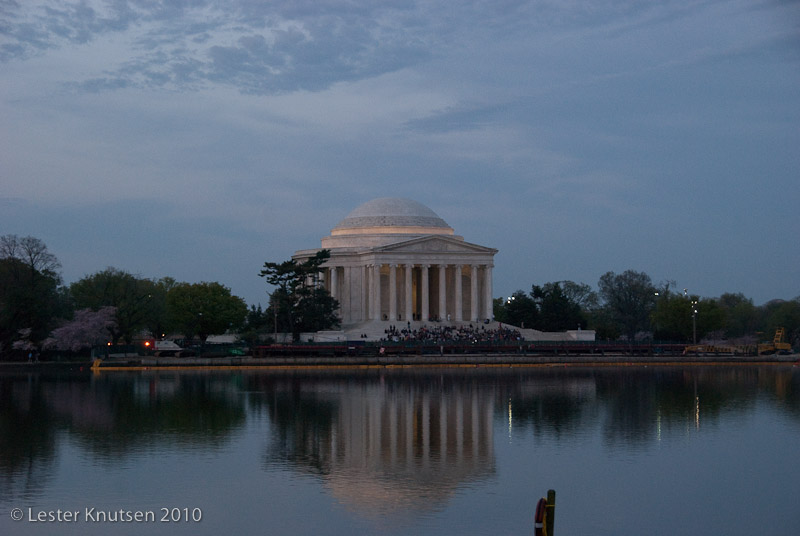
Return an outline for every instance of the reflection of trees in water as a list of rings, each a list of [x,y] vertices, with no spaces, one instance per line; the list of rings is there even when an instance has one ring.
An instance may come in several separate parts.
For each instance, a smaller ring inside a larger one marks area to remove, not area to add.
[[[604,439],[610,444],[630,446],[656,440],[660,435],[673,429],[699,429],[705,425],[717,423],[723,414],[734,414],[752,410],[758,401],[768,397],[774,397],[781,401],[780,408],[785,403],[797,405],[799,371],[790,367],[764,366],[688,366],[684,367],[626,367],[609,370],[600,370],[596,373],[599,399],[602,403],[605,417],[603,424]]]
[[[604,440],[609,444],[634,445],[650,440],[656,423],[657,389],[676,389],[669,375],[660,370],[622,368],[612,371],[599,371],[596,377],[598,396],[602,409],[602,428]]]
[[[271,459],[286,461],[298,467],[307,469],[320,474],[330,470],[324,466],[323,443],[329,442],[332,432],[333,421],[336,410],[336,401],[326,399],[318,393],[301,393],[293,390],[293,392],[275,392],[268,401],[269,414],[274,426],[274,431],[269,451]]]
[[[37,375],[0,375],[0,502],[16,498],[28,499],[39,493],[51,475],[54,467],[56,438],[56,427],[55,416],[52,411],[44,402],[41,392],[42,385]]]
[[[120,374],[102,375],[94,379],[90,389],[72,397],[65,417],[70,419],[72,433],[83,447],[102,457],[106,457],[113,461],[119,457],[152,449],[183,449],[199,447],[219,446],[226,441],[232,431],[244,425],[245,411],[235,376],[181,371],[177,372],[155,372],[132,375]],[[103,409],[86,412],[86,407]]]
[[[723,413],[750,411],[758,401],[771,400],[782,412],[800,419],[800,368],[788,366],[629,366],[585,368],[579,367],[498,370],[494,377],[497,387],[497,418],[508,419],[509,425],[518,430],[532,429],[537,437],[564,440],[599,426],[606,444],[632,447],[655,440],[661,434],[677,429],[697,428],[718,421]]]
[[[514,373],[504,373],[499,376],[500,389],[497,403],[498,418],[507,418],[510,426],[514,429],[522,430],[531,429],[537,437],[551,436],[558,440],[574,437],[586,425],[586,421],[596,416],[596,389],[595,380],[591,371],[578,371],[572,370],[567,373],[562,369],[529,369]]]
[[[41,489],[52,470],[62,437],[76,438],[78,445],[105,460],[116,462],[121,457],[153,450],[165,450],[215,447],[225,442],[233,430],[244,425],[245,411],[239,388],[231,376],[187,373],[162,374],[113,374],[94,377],[87,373],[44,373],[0,375],[0,499],[25,496],[32,490]]]

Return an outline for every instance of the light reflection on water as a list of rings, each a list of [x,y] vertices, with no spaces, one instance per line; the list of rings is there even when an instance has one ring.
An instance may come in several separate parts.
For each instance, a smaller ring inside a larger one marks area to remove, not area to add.
[[[796,464],[796,446],[800,437],[800,369],[788,366],[713,367],[448,369],[410,369],[248,372],[143,372],[94,375],[58,372],[0,374],[0,534],[217,534],[221,532],[293,534],[529,534],[534,504],[550,488],[558,490],[556,534],[795,534],[800,528],[796,502],[800,492],[800,464]],[[162,507],[202,508],[202,522],[126,524],[13,522],[11,508],[81,511],[86,508],[157,511]]]

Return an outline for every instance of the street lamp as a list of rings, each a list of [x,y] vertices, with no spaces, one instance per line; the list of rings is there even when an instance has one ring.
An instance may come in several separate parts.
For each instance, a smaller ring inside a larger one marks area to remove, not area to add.
[[[201,332],[205,331],[203,327],[203,313],[198,311],[197,330],[198,331],[197,335],[200,339],[200,351],[199,355],[202,355],[202,351],[204,350],[204,339]]]
[[[691,303],[692,307],[693,330],[693,344],[697,344],[697,340],[696,319],[698,311],[697,304],[698,306],[698,301],[693,299]]]
[[[655,303],[655,331],[653,335],[653,339],[655,339],[655,334],[658,333],[658,325],[659,317],[658,313],[659,305],[659,300],[660,294],[657,290],[655,293],[654,291]]]

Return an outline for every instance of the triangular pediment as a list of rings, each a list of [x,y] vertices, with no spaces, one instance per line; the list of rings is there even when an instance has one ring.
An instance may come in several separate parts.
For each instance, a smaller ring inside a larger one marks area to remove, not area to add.
[[[496,249],[486,247],[466,242],[453,237],[435,235],[416,238],[374,248],[371,250],[376,253],[476,253],[493,255],[497,253]]]

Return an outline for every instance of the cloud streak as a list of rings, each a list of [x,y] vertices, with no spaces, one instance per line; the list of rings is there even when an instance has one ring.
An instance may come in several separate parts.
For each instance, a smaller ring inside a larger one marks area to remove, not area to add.
[[[581,3],[507,1],[503,2],[466,1],[455,7],[435,2],[332,2],[324,1],[244,2],[116,0],[31,0],[21,3],[14,0],[4,0],[0,14],[0,61],[26,59],[54,48],[86,45],[102,39],[114,39],[125,45],[127,55],[98,66],[103,72],[74,82],[80,87],[94,91],[126,87],[184,89],[197,89],[209,84],[231,85],[246,93],[268,95],[299,90],[318,91],[338,82],[352,81],[396,71],[426,61],[436,54],[445,57],[484,42],[515,42],[521,47],[516,54],[532,45],[540,46],[558,31],[567,40],[590,31],[605,33],[603,39],[639,31],[673,18],[691,16],[696,6],[629,3],[594,4],[591,10]],[[630,22],[614,23],[619,17]]]
[[[404,16],[405,4],[377,3],[368,7],[344,9],[336,3],[270,3],[232,2],[222,7],[217,2],[150,2],[142,1],[86,2],[34,2],[28,3],[7,2],[2,13],[0,61],[25,59],[53,48],[82,45],[110,36],[120,39],[130,48],[127,59],[104,64],[102,75],[74,81],[75,86],[91,91],[98,91],[131,87],[143,88],[196,89],[209,84],[231,85],[245,93],[274,94],[298,90],[318,91],[338,82],[356,80],[398,70],[426,58],[429,53],[424,39],[424,23],[415,30],[412,17]]]

